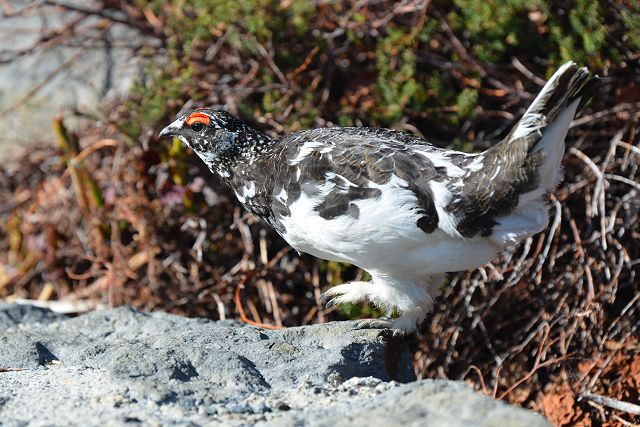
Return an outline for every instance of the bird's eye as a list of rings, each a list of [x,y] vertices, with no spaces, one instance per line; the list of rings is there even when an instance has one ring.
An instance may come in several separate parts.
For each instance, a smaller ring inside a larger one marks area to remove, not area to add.
[[[191,127],[193,131],[198,132],[202,131],[204,128],[204,124],[199,122],[195,122],[197,123],[193,123]]]

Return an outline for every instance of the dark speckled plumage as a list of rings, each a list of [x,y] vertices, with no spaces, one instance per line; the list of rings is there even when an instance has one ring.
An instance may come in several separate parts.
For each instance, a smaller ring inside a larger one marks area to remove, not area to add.
[[[310,197],[318,196],[319,188],[328,181],[336,185],[314,209],[322,218],[331,219],[344,215],[358,218],[359,210],[354,201],[379,197],[382,190],[370,187],[371,183],[379,185],[387,184],[395,176],[408,182],[407,188],[415,194],[421,214],[415,225],[425,232],[432,232],[437,226],[438,218],[433,199],[428,183],[433,180],[446,180],[447,176],[443,168],[436,168],[428,158],[413,151],[416,147],[425,152],[431,151],[441,153],[445,151],[432,146],[423,140],[394,130],[366,128],[322,128],[290,134],[273,142],[273,148],[269,157],[250,164],[239,164],[231,180],[232,187],[241,197],[247,180],[254,182],[258,190],[252,197],[244,197],[244,205],[282,233],[280,218],[289,215],[287,206],[274,197],[283,190],[288,194],[287,204],[293,203],[304,193]],[[305,148],[304,144],[310,142],[322,144],[312,149],[298,162],[292,163]],[[461,157],[459,162],[462,167],[468,160]]]

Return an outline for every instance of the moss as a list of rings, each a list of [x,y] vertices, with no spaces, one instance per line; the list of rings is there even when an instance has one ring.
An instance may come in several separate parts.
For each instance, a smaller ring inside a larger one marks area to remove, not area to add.
[[[456,107],[457,113],[459,117],[467,117],[471,115],[475,106],[476,106],[478,99],[478,90],[470,88],[465,88],[458,96],[456,102]]]
[[[629,45],[630,48],[635,49],[640,49],[640,3],[635,1],[628,1],[623,3],[619,10],[620,17],[626,28],[625,35],[625,40]]]
[[[387,35],[379,41],[376,50],[376,66],[378,75],[374,92],[377,101],[378,109],[376,116],[385,123],[394,123],[403,115],[406,105],[419,110],[424,104],[424,89],[416,79],[416,56],[414,52],[414,47],[417,31],[404,28],[393,28],[388,30]]]

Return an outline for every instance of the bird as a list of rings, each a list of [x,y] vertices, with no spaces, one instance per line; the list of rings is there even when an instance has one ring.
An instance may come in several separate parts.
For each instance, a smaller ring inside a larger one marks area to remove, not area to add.
[[[522,240],[543,231],[548,224],[548,196],[563,179],[562,160],[565,149],[565,137],[576,114],[588,100],[596,79],[586,68],[567,61],[552,75],[508,135],[483,152],[469,153],[434,146],[425,139],[392,129],[361,127],[330,127],[305,130],[276,137],[270,137],[223,110],[200,108],[182,114],[160,132],[160,137],[176,137],[191,148],[210,170],[228,184],[244,208],[268,224],[295,250],[326,260],[350,263],[368,272],[371,280],[349,282],[332,287],[323,294],[329,304],[370,302],[384,312],[384,318],[360,320],[357,328],[387,328],[398,334],[415,333],[426,318],[448,273],[481,267]]]

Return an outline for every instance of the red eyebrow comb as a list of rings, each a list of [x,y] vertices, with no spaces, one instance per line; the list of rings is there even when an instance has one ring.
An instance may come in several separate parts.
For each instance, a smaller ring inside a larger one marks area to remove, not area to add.
[[[186,118],[185,123],[190,126],[194,124],[195,123],[201,123],[207,125],[211,124],[211,120],[210,118],[207,114],[198,112],[195,112],[191,114]]]

